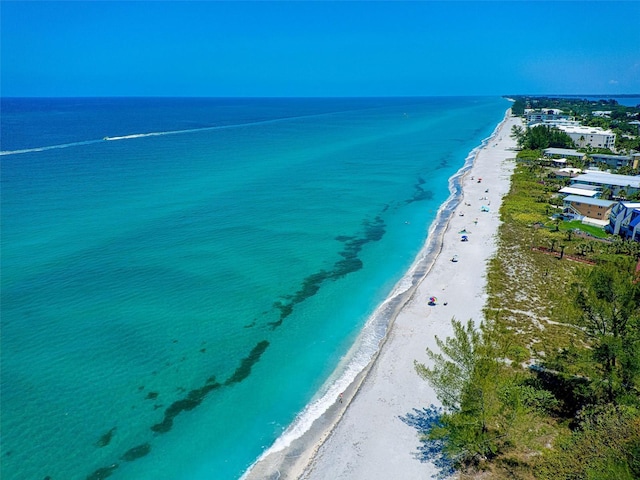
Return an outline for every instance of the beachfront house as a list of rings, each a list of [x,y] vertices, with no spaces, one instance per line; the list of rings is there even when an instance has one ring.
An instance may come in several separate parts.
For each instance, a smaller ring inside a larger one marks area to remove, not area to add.
[[[579,175],[571,179],[570,187],[582,188],[586,185],[590,185],[598,187],[603,191],[608,190],[613,197],[626,197],[640,191],[640,175],[636,176],[622,175],[596,171],[589,171],[589,172]]]
[[[543,151],[544,156],[551,159],[562,158],[569,160],[577,160],[581,161],[585,160],[586,154],[573,149],[555,148],[548,148]]]
[[[640,166],[640,153],[633,153],[629,155],[618,155],[593,153],[587,154],[574,149],[552,148],[548,148],[543,151],[544,157],[550,159],[554,162],[565,159],[569,165],[572,160],[584,161],[596,165],[605,165],[611,169],[618,169],[624,167],[630,167],[637,170]]]
[[[569,195],[563,199],[563,214],[572,217],[585,223],[604,227],[609,224],[609,220],[612,207],[616,202],[597,198],[592,198],[579,195]]]
[[[637,168],[637,165],[640,161],[640,155],[622,155],[600,154],[593,153],[588,156],[591,158],[591,163],[598,165],[604,165],[611,169],[618,169],[624,167],[629,167]]]
[[[602,192],[602,188],[596,185],[578,184],[573,185],[569,185],[559,190],[559,193],[565,195],[575,195],[588,198],[597,198],[601,196]]]
[[[616,203],[611,210],[609,218],[609,224],[605,227],[605,231],[612,234],[619,235],[625,238],[640,242],[640,203],[628,202],[622,201]]]

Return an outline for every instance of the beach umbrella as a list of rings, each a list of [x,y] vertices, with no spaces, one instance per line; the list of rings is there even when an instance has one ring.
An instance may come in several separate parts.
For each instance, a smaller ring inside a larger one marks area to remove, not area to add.
[[[432,296],[431,298],[430,296],[429,302],[432,303],[436,303],[437,299],[436,297]]]

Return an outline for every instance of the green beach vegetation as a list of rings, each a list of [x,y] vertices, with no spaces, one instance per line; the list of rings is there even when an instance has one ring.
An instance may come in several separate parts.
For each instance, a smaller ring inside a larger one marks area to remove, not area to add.
[[[437,340],[439,352],[427,350],[432,366],[415,363],[416,372],[433,386],[445,409],[439,423],[425,436],[425,442],[442,442],[445,454],[462,478],[573,480],[628,480],[640,478],[640,271],[640,243],[626,241],[605,234],[602,229],[577,222],[565,222],[552,214],[558,210],[557,191],[563,185],[540,160],[538,150],[524,150],[519,153],[509,192],[503,200],[497,252],[489,264],[487,282],[488,299],[482,323],[466,319],[452,319],[454,336]]]

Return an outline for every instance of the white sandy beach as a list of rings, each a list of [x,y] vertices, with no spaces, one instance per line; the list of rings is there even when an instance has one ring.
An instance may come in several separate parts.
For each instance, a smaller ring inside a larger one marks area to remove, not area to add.
[[[520,123],[520,119],[507,116],[486,146],[479,151],[472,167],[462,179],[463,196],[460,204],[451,218],[444,234],[441,252],[431,269],[399,312],[376,359],[343,394],[343,399],[318,420],[309,432],[286,449],[271,455],[257,464],[248,475],[248,479],[268,478],[321,480],[332,479],[364,480],[397,478],[408,479],[429,478],[438,471],[433,465],[420,462],[415,456],[419,442],[418,431],[398,418],[417,409],[439,404],[433,389],[414,371],[414,360],[429,365],[425,347],[436,349],[435,335],[443,339],[451,334],[451,317],[464,321],[471,318],[479,324],[486,299],[486,264],[495,252],[501,200],[508,190],[513,167],[515,141],[509,137],[512,126]],[[461,242],[460,230],[468,231],[469,242]],[[438,297],[435,307],[427,305],[431,296]],[[489,212],[481,211],[483,205],[489,208]],[[457,262],[450,261],[455,254],[458,258]]]

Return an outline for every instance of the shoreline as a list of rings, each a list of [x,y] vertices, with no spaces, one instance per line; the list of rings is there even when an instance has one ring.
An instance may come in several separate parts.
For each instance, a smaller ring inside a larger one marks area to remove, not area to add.
[[[468,230],[474,232],[485,231],[485,243],[492,244],[490,258],[495,250],[495,235],[499,221],[497,210],[502,197],[509,189],[511,170],[507,176],[494,175],[506,167],[504,162],[513,155],[509,150],[516,144],[509,136],[512,123],[520,121],[511,117],[509,108],[490,136],[470,152],[464,164],[449,180],[450,195],[440,208],[428,231],[425,244],[412,265],[387,299],[378,307],[363,330],[382,326],[385,330],[376,349],[359,372],[342,372],[342,381],[347,375],[348,387],[341,391],[335,389],[336,378],[323,397],[331,394],[336,401],[306,426],[297,425],[299,418],[288,428],[303,428],[289,443],[278,445],[280,438],[245,472],[241,479],[356,478],[400,478],[410,478],[436,472],[433,467],[414,458],[419,442],[417,431],[397,419],[417,408],[439,403],[427,383],[420,379],[413,369],[413,359],[427,363],[425,347],[435,348],[434,335],[444,338],[450,334],[450,315],[443,321],[436,322],[433,313],[453,314],[459,320],[473,318],[479,322],[484,304],[485,262],[482,255],[468,258],[460,254],[465,266],[449,261],[449,249],[458,250],[457,225],[465,213],[459,210],[474,210],[471,214],[483,219]],[[446,305],[452,301],[443,297],[434,307],[426,307],[429,295],[440,296],[447,288],[427,288],[428,284],[447,270],[469,270],[470,265],[482,282],[471,291],[481,296],[466,306],[474,306],[474,316],[461,316],[461,309]],[[488,187],[493,196],[500,194],[494,202],[495,211],[480,213],[480,200],[465,199],[477,190],[483,192]],[[382,423],[374,422],[377,410],[396,405],[394,399],[404,390],[405,408],[392,408],[393,414],[382,414]],[[397,465],[392,451],[400,444],[405,446],[402,465]],[[470,233],[470,242],[464,247],[481,247],[477,234]],[[496,152],[501,153],[497,162],[491,165],[482,160]],[[360,342],[356,341],[346,358],[355,359]],[[403,428],[402,442],[389,429]],[[383,447],[387,435],[393,448]],[[406,348],[405,342],[412,338],[412,348]],[[360,445],[367,442],[366,453]],[[494,219],[487,223],[487,213]],[[396,377],[403,379],[401,383],[394,382]],[[473,178],[483,178],[484,184]],[[402,364],[402,371],[395,371]]]

